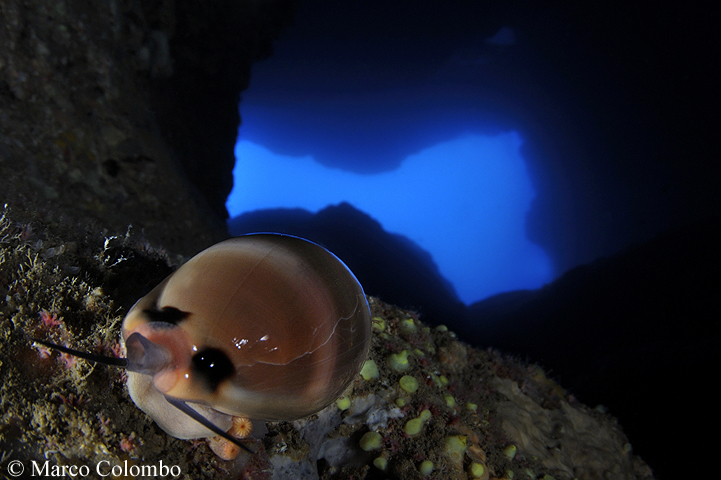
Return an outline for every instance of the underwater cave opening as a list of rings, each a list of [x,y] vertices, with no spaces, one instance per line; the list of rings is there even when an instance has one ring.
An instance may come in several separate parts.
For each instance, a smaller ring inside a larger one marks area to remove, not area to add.
[[[346,202],[377,220],[386,231],[407,237],[432,256],[441,273],[453,286],[460,300],[467,305],[496,294],[513,290],[538,288],[553,279],[551,261],[541,247],[527,240],[525,228],[526,217],[535,193],[519,148],[524,141],[516,131],[489,135],[463,133],[450,140],[440,142],[405,158],[398,168],[378,173],[364,174],[323,165],[310,156],[290,156],[273,153],[272,149],[239,137],[235,150],[234,187],[226,203],[231,218],[253,211],[283,208],[299,208],[315,213],[331,205]]]

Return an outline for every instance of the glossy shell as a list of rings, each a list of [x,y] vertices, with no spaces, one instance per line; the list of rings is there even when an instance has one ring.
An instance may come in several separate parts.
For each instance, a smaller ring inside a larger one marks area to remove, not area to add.
[[[292,420],[315,413],[336,399],[359,373],[367,354],[371,331],[370,311],[363,290],[353,274],[337,257],[319,245],[296,237],[272,234],[254,234],[228,240],[211,247],[195,256],[143,298],[130,310],[123,323],[122,334],[124,341],[135,331],[167,349],[173,356],[173,364],[153,376],[130,372],[128,386],[134,401],[172,435],[187,438],[203,434],[174,430],[178,411],[163,400],[167,396],[211,407],[202,411],[223,429],[229,420],[213,418],[213,412],[266,420]]]

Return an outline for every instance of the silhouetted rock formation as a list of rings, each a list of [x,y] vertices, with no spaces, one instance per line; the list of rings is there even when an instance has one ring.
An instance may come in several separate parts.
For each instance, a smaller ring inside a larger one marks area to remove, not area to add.
[[[714,219],[660,234],[653,240],[620,253],[571,270],[554,282],[539,290],[502,294],[469,307],[469,317],[474,319],[458,332],[462,336],[534,360],[551,369],[563,384],[587,403],[605,405],[619,418],[634,445],[661,478],[675,478],[682,473],[679,459],[692,457],[697,444],[712,443],[714,432],[702,427],[716,407],[708,393],[709,373],[718,362],[719,316],[718,302],[721,265],[721,218]],[[676,438],[693,438],[693,441],[668,442],[669,431]],[[685,465],[683,472],[701,471],[701,465]]]
[[[277,0],[258,2],[240,2],[233,0],[223,0],[211,3],[199,3],[192,0],[175,0],[172,27],[160,24],[167,29],[168,53],[172,62],[172,75],[154,78],[151,98],[163,136],[178,157],[187,176],[205,198],[214,212],[222,219],[227,218],[225,201],[232,188],[232,170],[235,163],[234,150],[240,119],[238,108],[239,94],[249,86],[252,63],[269,56],[272,52],[272,42],[292,20],[296,0]]]

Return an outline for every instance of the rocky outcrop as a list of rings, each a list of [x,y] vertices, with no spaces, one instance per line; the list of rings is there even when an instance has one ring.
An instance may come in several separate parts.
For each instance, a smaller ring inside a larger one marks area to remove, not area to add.
[[[233,149],[238,124],[237,101],[239,92],[247,86],[252,63],[270,52],[271,41],[287,22],[292,11],[291,2],[215,2],[211,6],[192,1],[118,2],[91,3],[78,1],[59,2],[1,0],[0,11],[0,201],[11,203],[17,215],[38,218],[82,229],[89,228],[122,233],[130,224],[149,239],[180,253],[190,254],[224,236],[224,197],[230,189],[229,181],[220,181],[232,167]]]
[[[695,395],[693,388],[707,383],[708,367],[716,363],[718,340],[721,334],[716,303],[719,287],[718,272],[721,267],[721,216],[665,232],[652,240],[619,253],[573,269],[542,289],[500,295],[468,307],[471,321],[457,328],[460,336],[531,358],[545,366],[584,402],[603,405],[618,418],[640,454],[662,478],[673,478],[685,474],[703,475],[707,467],[701,462],[680,462],[681,458],[693,458],[695,442],[667,443],[665,432],[672,431],[683,438],[690,437],[701,443],[713,441],[714,431],[698,428],[715,408],[714,399],[707,395]],[[685,412],[679,416],[666,415],[672,410]]]

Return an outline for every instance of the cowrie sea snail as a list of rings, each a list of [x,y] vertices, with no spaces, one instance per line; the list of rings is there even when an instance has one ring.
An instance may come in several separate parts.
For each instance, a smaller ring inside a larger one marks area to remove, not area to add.
[[[135,304],[124,318],[121,335],[127,351],[127,359],[112,359],[79,352],[38,340],[45,345],[94,361],[128,367],[128,391],[136,405],[150,416],[167,434],[184,439],[221,436],[247,449],[227,432],[236,417],[273,421],[298,419],[315,413],[334,401],[358,375],[366,358],[371,334],[371,317],[366,297],[356,278],[341,260],[321,246],[298,237],[275,234],[250,234],[221,242],[197,254]]]

